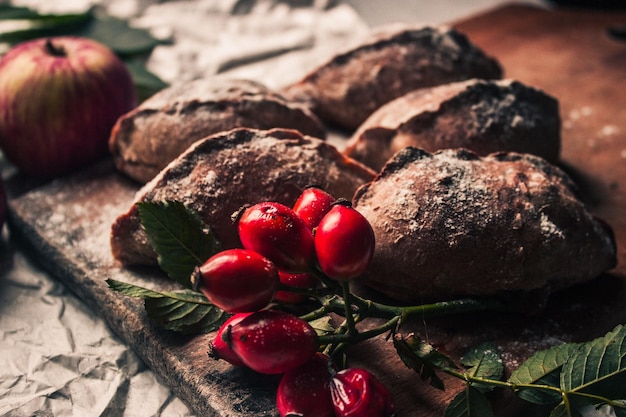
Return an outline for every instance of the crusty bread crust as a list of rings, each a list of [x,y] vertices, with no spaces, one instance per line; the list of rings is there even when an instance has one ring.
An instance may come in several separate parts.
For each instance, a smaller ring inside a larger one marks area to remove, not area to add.
[[[409,146],[393,157],[374,181],[361,187],[355,195],[354,205],[371,223],[375,231],[377,243],[371,267],[362,278],[362,282],[393,298],[410,301],[499,294],[510,292],[553,291],[592,279],[616,265],[616,247],[612,231],[606,224],[591,215],[579,198],[576,186],[562,170],[540,158],[528,154],[510,153],[496,153],[483,157],[464,149],[445,150],[432,154]]]
[[[310,185],[318,185],[336,197],[351,198],[358,187],[372,179],[376,173],[359,163],[344,156],[333,146],[321,139],[305,136],[295,130],[273,129],[268,131],[240,128],[214,135],[198,141],[171,163],[138,192],[136,202],[173,200],[182,202],[189,208],[195,210],[212,230],[224,249],[240,245],[235,225],[231,220],[231,215],[243,206],[265,201],[275,201],[291,206],[304,188]],[[141,226],[137,206],[133,203],[127,212],[119,216],[113,224],[111,231],[111,246],[114,257],[125,265],[140,264],[152,265],[156,263],[156,257]]]
[[[449,148],[467,148],[481,155],[502,151],[536,154],[553,163],[558,162],[561,144],[561,124],[558,101],[544,92],[513,80],[490,80],[472,79],[413,91],[386,104],[373,113],[359,128],[348,142],[344,153],[379,171],[387,160],[397,152],[407,146],[414,146],[432,152]]]
[[[502,77],[502,70],[499,63],[470,42],[465,35],[449,27],[395,27],[373,34],[370,39],[354,48],[336,55],[327,62],[312,71],[301,80],[285,88],[282,93],[293,100],[306,102],[323,121],[352,131],[365,121],[368,116],[385,103],[415,89],[473,78],[493,79]]]
[[[214,78],[194,80],[175,84],[159,92],[119,119],[113,129],[109,141],[109,147],[118,170],[139,182],[144,183],[151,179],[170,162],[196,141],[212,134],[240,127],[262,129],[279,128],[296,129],[305,134],[324,139],[326,134],[323,126],[316,116],[306,107],[288,100],[259,83],[247,80]]]

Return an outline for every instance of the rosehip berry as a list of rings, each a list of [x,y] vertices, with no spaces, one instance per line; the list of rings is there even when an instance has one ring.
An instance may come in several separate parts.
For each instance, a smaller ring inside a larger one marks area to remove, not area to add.
[[[368,220],[346,201],[333,205],[333,206],[320,222],[316,230],[314,241],[318,263],[321,269],[328,277],[340,280],[346,280],[361,275],[368,267],[374,252],[375,244],[375,234]]]
[[[318,284],[317,279],[314,275],[307,273],[287,273],[279,270],[279,278],[281,283],[290,286],[298,288],[314,288]],[[288,303],[295,304],[304,302],[308,298],[304,295],[287,290],[278,290],[275,295],[273,300]]]
[[[334,197],[320,188],[316,187],[309,187],[302,192],[296,201],[293,207],[294,212],[312,229],[316,227],[327,212],[331,209],[332,205],[335,201]]]
[[[301,366],[286,372],[281,379],[278,387],[276,399],[277,407],[281,417],[303,416],[310,417],[335,417],[329,386],[331,377],[327,356],[318,352],[307,362]]]
[[[237,355],[224,340],[223,335],[226,330],[231,326],[236,324],[252,313],[240,313],[232,316],[222,324],[222,325],[218,330],[213,341],[209,345],[209,356],[215,359],[221,359],[226,361],[235,366],[243,367],[245,365]]]
[[[253,251],[244,249],[230,249],[218,253],[207,260],[199,269],[195,277],[199,289],[208,299],[212,303],[218,307],[230,313],[253,312],[266,307],[272,300],[279,284],[278,271],[271,261],[263,256]]]
[[[235,325],[231,326],[224,336],[226,342],[247,367],[258,372],[268,374],[279,374],[295,368],[307,362],[315,353],[318,347],[318,340],[314,329],[306,322],[291,314],[274,310],[265,310],[253,313]]]
[[[335,413],[337,417],[389,417],[393,416],[394,408],[392,396],[385,386],[366,370],[357,368],[349,368],[339,372],[332,377],[330,384],[331,397],[334,405]]]
[[[271,202],[262,202],[246,209],[240,216],[238,226],[239,235],[242,245],[246,248],[257,252],[272,260],[279,269],[290,272],[306,272],[314,262],[314,243],[311,231],[303,220],[290,208],[279,203]]]

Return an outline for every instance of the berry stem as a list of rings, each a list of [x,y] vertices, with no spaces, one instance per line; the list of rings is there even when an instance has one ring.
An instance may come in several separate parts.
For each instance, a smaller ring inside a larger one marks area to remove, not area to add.
[[[501,301],[494,299],[474,299],[470,298],[438,302],[429,304],[410,306],[392,306],[376,302],[352,295],[353,302],[358,305],[360,310],[369,317],[389,318],[395,316],[402,315],[406,316],[417,315],[433,317],[433,316],[448,315],[462,313],[484,311],[503,311],[507,309]]]
[[[325,298],[320,299],[321,306],[320,307],[305,314],[300,316],[300,319],[311,322],[310,321],[318,319],[324,316],[333,310],[334,301],[338,298],[335,296],[323,297]]]
[[[347,332],[346,332],[349,336],[353,336],[358,333],[355,322],[353,314],[352,304],[352,300],[353,296],[350,290],[348,281],[342,281],[341,285],[343,293],[344,307],[346,322],[346,326]]]
[[[366,340],[382,334],[395,328],[401,317],[399,316],[395,316],[383,324],[375,328],[361,332],[357,332],[354,334],[345,333],[319,336],[318,339],[321,345],[328,344],[340,344],[347,343],[351,344]]]

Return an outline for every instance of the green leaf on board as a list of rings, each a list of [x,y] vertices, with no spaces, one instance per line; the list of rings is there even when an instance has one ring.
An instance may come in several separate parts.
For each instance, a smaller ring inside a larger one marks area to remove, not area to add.
[[[620,325],[604,336],[582,344],[579,347],[563,365],[560,381],[561,389],[568,393],[574,393],[589,394],[617,400],[626,400],[626,360],[626,326]]]
[[[520,385],[528,385],[529,384],[556,387],[560,387],[560,378],[562,366],[580,346],[574,343],[564,343],[535,353],[514,370],[509,378],[509,382]],[[523,389],[518,392],[519,397],[529,402],[541,405],[554,404],[559,403],[562,399],[560,393],[546,390],[534,389]]]
[[[192,287],[191,277],[196,267],[198,267],[219,250],[220,245],[213,234],[196,213],[185,207],[183,203],[174,201],[167,201],[163,202],[141,202],[137,204],[142,225],[147,233],[149,241],[158,256],[159,266],[167,273],[169,277],[189,288]]]
[[[445,410],[444,417],[493,417],[494,415],[488,400],[481,391],[468,385],[465,390],[461,391],[451,402]]]
[[[483,379],[499,380],[502,378],[504,369],[502,359],[496,347],[490,343],[484,343],[472,349],[461,359],[461,363],[467,368],[466,375]],[[477,383],[472,383],[472,386],[482,392],[487,392],[492,390],[493,386]]]
[[[187,334],[205,333],[216,331],[230,315],[213,305],[200,293],[189,290],[159,292],[131,284],[109,279],[107,283],[111,289],[131,297],[142,298],[149,318],[165,329]]]
[[[431,345],[423,341],[418,337],[413,334],[405,335],[395,334],[393,340],[394,346],[400,358],[406,366],[420,374],[421,378],[426,381],[430,380],[430,385],[444,391],[444,386],[443,381],[436,375],[436,370],[446,370],[457,369],[452,359],[437,350]]]

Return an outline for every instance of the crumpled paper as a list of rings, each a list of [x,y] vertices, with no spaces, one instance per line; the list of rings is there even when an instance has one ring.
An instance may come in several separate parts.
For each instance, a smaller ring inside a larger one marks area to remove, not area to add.
[[[28,258],[28,250],[12,240],[5,226],[0,244],[0,416],[99,416],[104,417],[191,416],[189,409],[163,385],[138,357],[113,334],[106,324],[59,282],[37,266],[37,260]],[[337,49],[367,34],[368,28],[352,7],[319,0],[266,1],[230,0],[194,0],[174,1],[142,0],[14,0],[11,4],[31,7],[44,12],[81,11],[97,3],[111,15],[128,19],[133,25],[149,29],[157,36],[171,40],[170,44],[159,46],[148,60],[148,67],[167,82],[219,75],[253,79],[274,87],[295,80]]]
[[[156,379],[154,375],[135,354],[117,339],[102,320],[94,314],[64,286],[36,266],[35,260],[30,259],[21,251],[18,243],[5,236],[2,246],[2,274],[0,278],[0,415],[13,417],[32,416],[148,416],[163,415],[190,416],[187,407]]]

